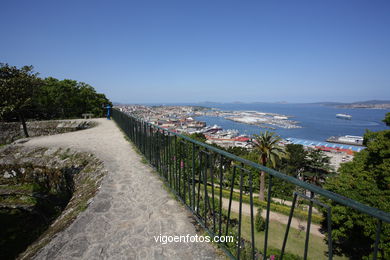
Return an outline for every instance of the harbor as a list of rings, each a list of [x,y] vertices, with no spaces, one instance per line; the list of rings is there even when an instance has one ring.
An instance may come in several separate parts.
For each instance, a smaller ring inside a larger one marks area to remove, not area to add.
[[[298,121],[291,120],[292,116],[279,113],[264,112],[253,110],[233,110],[225,111],[221,109],[214,109],[198,106],[155,106],[133,105],[118,107],[121,111],[141,117],[144,120],[164,128],[178,133],[189,134],[199,133],[204,135],[208,144],[216,144],[222,147],[235,147],[252,148],[252,133],[258,134],[262,131],[267,130],[286,131],[286,133],[295,133],[288,131],[298,130],[302,127]],[[345,135],[347,136],[332,136],[319,141],[308,138],[297,138],[292,136],[285,138],[285,143],[291,143],[300,144],[306,147],[311,148],[319,149],[325,152],[338,152],[350,154],[364,150],[362,136]],[[232,122],[232,127],[220,126],[218,122]],[[249,133],[244,129],[253,129],[254,132]],[[208,122],[201,120],[203,118],[211,118]],[[236,126],[241,126],[241,129],[237,129]]]
[[[213,109],[215,110],[208,111],[204,113],[205,116],[209,116],[220,117],[229,120],[237,122],[246,124],[260,126],[258,127],[274,130],[278,127],[279,128],[291,129],[296,128],[301,128],[298,121],[290,120],[291,116],[275,113],[271,113],[256,111],[223,111]]]
[[[194,105],[148,105],[122,105],[116,107],[121,111],[132,115],[176,133],[189,135],[196,134],[202,134],[207,144],[214,144],[224,148],[237,147],[248,149],[253,149],[253,135],[266,131],[273,131],[283,138],[279,145],[296,144],[303,145],[306,150],[314,149],[321,151],[330,158],[330,163],[333,169],[337,170],[341,164],[352,160],[355,153],[364,150],[363,137],[356,134],[358,129],[363,133],[367,128],[374,131],[378,123],[374,122],[363,121],[360,115],[354,114],[354,120],[343,120],[336,117],[335,109],[321,108],[320,112],[327,111],[324,115],[318,113],[319,107],[309,107],[312,109],[299,110],[289,109],[285,111],[274,109],[279,113],[252,109],[241,109],[250,107],[242,105],[232,106],[237,109],[227,109],[221,106],[216,108]],[[376,111],[365,110],[361,113],[372,114]],[[310,116],[310,121],[306,121],[305,112]],[[335,134],[344,132],[350,135]]]

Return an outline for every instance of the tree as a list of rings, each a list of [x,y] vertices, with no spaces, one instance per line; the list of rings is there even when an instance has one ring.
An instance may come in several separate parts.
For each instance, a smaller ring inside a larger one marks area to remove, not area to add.
[[[200,142],[201,142],[205,143],[207,140],[207,139],[204,134],[200,133],[194,133],[190,135],[189,136],[189,137]]]
[[[275,169],[277,160],[282,159],[280,158],[286,157],[286,153],[284,149],[280,146],[278,144],[281,138],[273,132],[266,131],[258,135],[254,135],[254,139],[253,143],[254,145],[254,149],[258,155],[258,160],[261,165],[266,166],[268,161]],[[265,177],[265,172],[260,170],[260,179],[259,200],[264,201]]]
[[[280,168],[279,170],[285,173],[290,175],[296,177],[307,167],[308,162],[307,158],[308,152],[304,149],[303,145],[297,144],[288,144],[284,147],[288,155],[288,157],[282,159],[281,163]]]
[[[79,117],[84,113],[91,113],[97,116],[101,116],[103,109],[102,110],[103,105],[108,104],[112,107],[112,103],[106,98],[104,94],[97,93],[93,87],[85,83],[69,79],[59,80],[48,76],[43,82],[39,94],[34,101],[37,108],[42,112],[40,116],[44,119],[63,118],[74,118]]]
[[[247,148],[240,147],[234,146],[230,147],[229,147],[225,150],[228,152],[237,156],[241,157],[247,155],[249,152]]]
[[[69,79],[59,80],[55,78],[49,77],[41,81],[42,83],[37,90],[32,102],[32,107],[31,111],[35,111],[35,114],[29,118],[49,120],[54,119],[79,118],[84,113],[91,113],[94,115],[99,117],[103,115],[103,106],[108,104],[112,107],[112,103],[106,98],[104,94],[97,93],[93,87],[85,83]]]
[[[390,126],[390,112],[389,112],[387,113],[386,114],[385,119],[382,121],[385,122],[387,126]]]
[[[43,120],[74,118],[78,118],[84,113],[91,113],[97,116],[103,116],[103,105],[113,105],[103,94],[97,93],[93,87],[85,83],[68,79],[60,80],[50,77],[43,80],[38,77],[38,73],[33,73],[33,66],[26,66],[19,68],[6,64],[0,63],[0,118],[5,121],[15,121],[15,117],[21,121],[26,137],[28,137],[26,122],[26,118],[32,119]]]
[[[341,165],[338,176],[327,180],[325,188],[329,190],[383,211],[390,213],[390,130],[376,132],[367,132],[364,137],[364,142],[367,148],[356,154],[353,161]],[[332,202],[332,233],[334,252],[339,255],[343,254],[353,259],[366,259],[373,251],[373,247],[375,239],[377,220],[374,218],[347,207]],[[390,224],[384,224],[382,228],[381,242],[379,246],[379,255],[384,259],[390,259]],[[323,223],[324,230],[326,230],[326,218]]]
[[[305,166],[305,171],[303,172],[304,178],[305,179],[310,182],[316,185],[321,186],[321,185],[324,181],[326,177],[331,171],[330,162],[330,158],[324,154],[321,150],[313,149],[308,152],[306,160],[307,162]]]
[[[19,69],[14,66],[10,66],[1,62],[0,67],[0,118],[10,113],[16,113],[22,124],[25,136],[29,137],[26,125],[25,114],[31,104],[37,89],[40,83],[40,79],[36,76],[39,74],[33,72],[33,66],[24,66]]]

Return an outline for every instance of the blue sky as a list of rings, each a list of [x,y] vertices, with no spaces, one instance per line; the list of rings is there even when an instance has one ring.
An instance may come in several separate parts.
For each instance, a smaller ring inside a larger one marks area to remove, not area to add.
[[[112,101],[137,103],[154,102],[187,102],[210,101],[229,102],[236,101],[253,102],[257,101],[270,102],[358,101],[372,99],[390,99],[390,0],[368,0],[248,1],[213,0],[147,1],[19,1],[3,1],[0,10],[1,33],[0,46],[0,61],[19,66],[30,64],[44,77],[69,78],[88,83],[107,95]]]

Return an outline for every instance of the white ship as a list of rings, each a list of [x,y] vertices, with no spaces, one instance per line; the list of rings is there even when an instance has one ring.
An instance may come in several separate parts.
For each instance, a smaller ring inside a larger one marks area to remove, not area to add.
[[[328,142],[344,144],[348,144],[352,145],[363,146],[363,142],[364,138],[362,136],[358,136],[346,135],[344,136],[333,136],[327,139],[326,141]]]
[[[200,132],[203,133],[215,133],[221,130],[223,130],[220,126],[216,125],[212,126],[211,127],[209,126],[203,128]]]
[[[351,115],[339,113],[340,114],[336,114],[336,116],[337,118],[351,120],[352,118],[352,116]]]

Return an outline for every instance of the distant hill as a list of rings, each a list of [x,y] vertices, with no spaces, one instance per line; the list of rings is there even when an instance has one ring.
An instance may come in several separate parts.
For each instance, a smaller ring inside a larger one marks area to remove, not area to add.
[[[203,101],[198,103],[199,104],[204,104],[208,105],[217,104],[223,104],[221,102],[209,101]]]
[[[382,109],[390,109],[390,100],[370,100],[366,101],[361,101],[349,103],[335,102],[324,102],[312,103],[314,104],[342,108],[363,108]]]
[[[381,104],[390,104],[390,100],[371,100],[367,101],[363,101],[351,103],[354,104],[370,104],[374,105]]]
[[[336,106],[345,104],[347,103],[335,102],[315,102],[313,103],[307,103],[310,104],[317,105],[332,106]]]
[[[344,102],[324,102],[302,103],[291,103],[286,101],[268,102],[261,101],[253,102],[243,102],[241,101],[229,102],[207,101],[183,103],[182,104],[174,103],[170,104],[169,102],[164,104],[162,103],[160,104],[167,105],[189,105],[189,104],[202,106],[209,107],[214,105],[229,104],[299,104],[316,105],[320,105],[333,107],[344,108],[365,108],[386,109],[390,109],[390,100],[369,100],[367,101],[361,101],[348,103]],[[114,105],[121,105],[136,104],[134,103],[130,103],[114,102]]]

